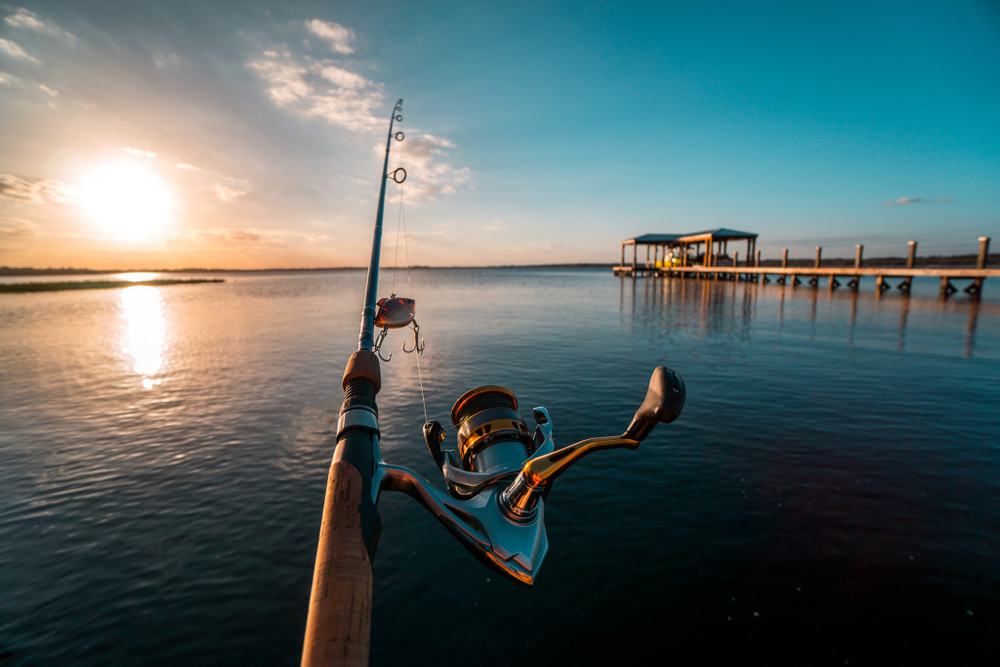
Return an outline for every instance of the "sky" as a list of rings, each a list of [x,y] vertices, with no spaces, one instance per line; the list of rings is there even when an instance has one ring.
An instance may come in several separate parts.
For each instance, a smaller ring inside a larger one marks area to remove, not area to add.
[[[403,142],[392,142],[390,168],[405,167],[406,182],[387,186],[383,265],[393,257],[400,218],[405,217],[410,264],[444,266],[617,262],[621,240],[645,233],[685,233],[721,227],[755,232],[764,257],[795,256],[853,257],[855,243],[865,244],[865,257],[905,255],[907,240],[918,240],[918,255],[976,253],[978,236],[1000,237],[1000,4],[994,0],[942,2],[491,2],[109,1],[0,3],[0,265],[16,267],[263,269],[365,266],[368,261],[390,113],[401,97]]]

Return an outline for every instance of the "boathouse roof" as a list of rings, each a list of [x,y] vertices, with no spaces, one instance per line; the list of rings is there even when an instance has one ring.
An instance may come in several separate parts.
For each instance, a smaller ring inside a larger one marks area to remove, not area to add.
[[[623,244],[649,245],[660,244],[682,243],[696,240],[700,240],[710,237],[714,240],[755,239],[759,234],[725,228],[714,229],[684,234],[645,234],[641,236],[623,240]]]

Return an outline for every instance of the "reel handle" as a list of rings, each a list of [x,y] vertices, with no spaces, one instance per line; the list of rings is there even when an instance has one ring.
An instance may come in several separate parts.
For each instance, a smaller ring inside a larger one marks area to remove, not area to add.
[[[520,473],[514,481],[501,495],[500,504],[506,515],[513,520],[523,522],[532,521],[539,499],[547,495],[555,479],[583,457],[596,451],[621,448],[636,449],[658,424],[672,422],[680,415],[687,395],[684,383],[678,374],[660,365],[652,374],[646,396],[626,431],[620,436],[587,439],[544,455],[534,457],[525,462]]]

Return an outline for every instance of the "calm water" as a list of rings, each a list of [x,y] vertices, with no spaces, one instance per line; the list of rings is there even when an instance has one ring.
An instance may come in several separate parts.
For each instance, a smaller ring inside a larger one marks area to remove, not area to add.
[[[429,416],[445,421],[454,398],[478,384],[503,384],[518,394],[526,418],[535,404],[550,408],[558,445],[622,431],[642,398],[651,368],[666,364],[686,378],[689,400],[679,421],[659,428],[638,450],[597,453],[558,480],[546,507],[550,552],[537,586],[528,589],[484,570],[428,513],[407,497],[386,493],[380,505],[384,526],[376,561],[372,664],[450,665],[600,664],[660,656],[678,663],[759,658],[775,663],[854,664],[933,660],[995,664],[1000,647],[1000,286],[987,281],[985,302],[936,301],[936,282],[918,282],[912,298],[894,292],[876,300],[872,280],[858,293],[765,285],[613,278],[608,270],[499,270],[416,270],[412,286],[427,347],[421,366]],[[364,273],[347,272],[228,275],[224,284],[0,296],[0,655],[0,665],[298,665],[327,470],[332,453],[343,366],[355,345]],[[391,332],[380,402],[384,457],[440,483],[420,436],[424,415],[414,357],[398,351],[404,333]]]

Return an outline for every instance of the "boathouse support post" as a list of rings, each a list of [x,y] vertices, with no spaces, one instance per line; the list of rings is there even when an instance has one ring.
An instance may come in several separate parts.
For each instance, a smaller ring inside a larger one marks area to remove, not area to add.
[[[633,276],[635,275],[635,271],[637,263],[637,243],[633,240],[633,255],[632,266]]]
[[[620,266],[624,267],[625,263],[625,247],[626,243],[622,241],[621,246],[621,259]]]
[[[739,282],[738,259],[738,252],[734,252],[733,260],[733,264],[734,270],[733,279],[735,282]]]
[[[788,250],[789,249],[785,248],[783,249],[782,262],[781,267],[783,268],[787,268],[788,254]]]

